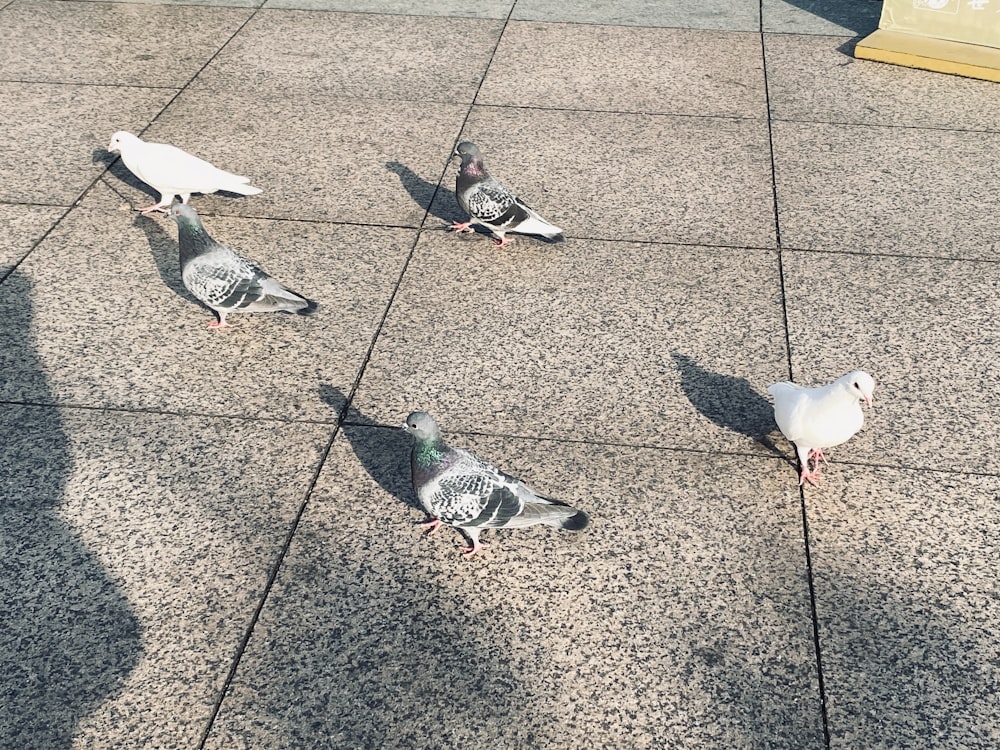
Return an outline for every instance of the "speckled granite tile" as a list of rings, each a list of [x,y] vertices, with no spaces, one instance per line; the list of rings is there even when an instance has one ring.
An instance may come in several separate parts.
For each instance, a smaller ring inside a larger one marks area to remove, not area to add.
[[[924,747],[946,750],[988,750],[1000,744],[1000,653],[995,635],[1000,627],[1000,589],[995,572],[1000,549],[999,477],[878,468],[874,470],[846,467],[816,503],[809,499],[810,536],[832,749]]]
[[[171,90],[118,87],[83,87],[64,85],[0,82],[0,129],[8,136],[0,140],[0,200],[70,206],[106,166],[101,160],[113,132],[119,129],[142,129],[176,92]]]
[[[189,81],[251,14],[245,9],[43,0],[18,0],[3,10],[3,22],[0,26],[0,67],[5,78],[24,81],[181,87]],[[80,96],[90,96],[94,90],[87,90]]]
[[[0,692],[4,697],[0,742],[5,747],[194,747],[198,743],[275,560],[316,468],[330,430],[323,426],[157,416],[5,405],[0,410],[0,463],[3,467],[0,537],[4,549],[0,593],[5,604],[0,631]],[[29,345],[22,356],[40,366]]]
[[[79,2],[103,2],[137,4],[164,5],[216,6],[225,7],[242,7],[255,8],[261,6],[264,0],[76,0]]]
[[[996,189],[996,174],[988,155],[1000,150],[1000,133],[968,132],[775,121],[773,125],[774,160],[782,241],[785,247],[994,259],[1000,242],[1000,231],[994,218],[1000,210],[1000,194]]]
[[[262,10],[258,13],[229,45],[209,64],[192,85],[192,91],[233,91],[285,97],[289,93],[320,92],[335,96],[403,100],[472,102],[504,25],[497,20],[297,11]],[[441,43],[450,39],[462,39],[462,43]]]
[[[332,95],[289,92],[285,97],[241,92],[201,92],[186,92],[177,98],[146,134],[150,140],[175,143],[234,172],[250,176],[263,193],[249,198],[206,196],[193,199],[197,208],[223,213],[263,217],[416,226],[423,220],[468,108],[464,105],[348,99]],[[148,201],[148,195],[109,178],[115,189],[123,189],[133,201]],[[195,130],[189,124],[200,119],[206,126]]]
[[[762,0],[762,23],[764,31],[802,34],[841,35],[845,34],[866,35],[876,30],[878,26],[882,4],[879,0]]]
[[[415,525],[424,515],[411,506],[405,435],[396,430],[349,427],[332,452],[206,745],[213,750],[237,747],[385,747],[708,748],[765,747],[809,750],[823,747],[797,492],[782,482],[776,461],[454,435],[455,441],[593,513],[592,527],[576,536],[538,527],[496,534],[484,556],[468,562],[457,554],[458,534],[449,528],[428,539]]]
[[[438,415],[455,429],[736,451],[764,450],[759,441],[775,426],[764,388],[784,372],[784,340],[777,259],[772,252],[574,240],[552,245],[521,238],[498,252],[487,237],[424,232],[359,387],[358,407],[385,423],[393,423],[415,403]]]
[[[769,98],[772,116],[777,119],[943,128],[1000,130],[1000,107],[994,83],[854,59],[851,55],[853,47],[845,38],[797,35],[769,34],[765,36]]]
[[[697,28],[748,31],[759,31],[759,2],[752,0],[706,0],[696,3],[666,3],[653,0],[595,0],[585,3],[568,3],[563,0],[518,0],[511,15],[512,19],[616,25]]]
[[[0,224],[6,229],[0,239],[0,277],[2,277],[25,256],[66,210],[58,207],[23,205],[0,205]]]
[[[480,145],[488,171],[570,236],[763,247],[774,247],[773,197],[766,121],[761,120],[484,107],[474,107],[461,137]],[[454,180],[458,165],[457,158],[450,166],[432,210],[438,216],[455,216]]]
[[[206,228],[215,238],[240,251],[294,289],[318,301],[324,309],[309,317],[275,313],[233,316],[234,329],[220,332],[206,328],[213,315],[185,290],[179,277],[175,226],[165,218],[138,217],[129,211],[75,209],[20,267],[35,284],[32,335],[37,339],[47,383],[20,364],[15,353],[27,324],[0,330],[0,369],[8,375],[0,385],[0,398],[121,408],[285,418],[330,418],[329,412],[316,397],[314,383],[351,384],[357,374],[413,242],[413,231],[204,216]],[[0,287],[0,317],[19,320],[21,290],[9,280]]]
[[[489,18],[504,19],[508,16],[513,0],[267,0],[265,8],[282,8],[391,14]]]
[[[654,28],[618,27],[512,21],[508,24],[476,101],[480,104],[609,110],[654,113],[767,117],[760,36],[746,33]]]
[[[831,458],[870,463],[997,473],[989,458],[1000,451],[997,422],[1000,387],[995,363],[1000,360],[1000,337],[995,326],[998,270],[995,263],[873,256],[785,252],[783,269],[793,372],[804,382],[819,383],[858,368],[868,370],[876,379],[875,407],[867,412],[866,428],[844,447],[833,450]]]

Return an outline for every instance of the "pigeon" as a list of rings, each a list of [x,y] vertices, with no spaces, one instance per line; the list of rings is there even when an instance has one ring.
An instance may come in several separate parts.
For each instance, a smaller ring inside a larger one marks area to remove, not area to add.
[[[178,225],[179,256],[182,281],[189,291],[218,315],[218,321],[209,322],[211,329],[232,327],[226,321],[227,315],[233,312],[266,312],[287,311],[309,316],[319,308],[317,304],[287,289],[259,268],[229,248],[214,241],[207,232],[194,208],[185,204],[175,203],[170,207],[169,215]]]
[[[768,392],[773,396],[775,420],[780,430],[790,442],[794,443],[801,466],[799,485],[807,481],[815,485],[819,478],[819,461],[827,462],[823,449],[839,445],[847,441],[861,429],[864,423],[864,414],[860,404],[861,399],[871,407],[875,383],[871,375],[862,371],[853,371],[839,378],[829,385],[811,388],[802,387],[791,382],[779,382],[768,386]],[[814,459],[814,469],[810,470],[809,459]]]
[[[459,205],[472,218],[467,222],[453,222],[449,228],[456,232],[472,232],[472,224],[479,224],[489,229],[496,239],[499,248],[507,244],[506,232],[513,231],[525,234],[537,234],[552,239],[562,235],[561,229],[549,223],[486,172],[479,149],[472,142],[463,142],[458,144],[453,154],[461,157],[461,164],[456,179],[456,195]]]
[[[431,518],[424,526],[434,533],[444,524],[460,528],[468,537],[472,545],[460,548],[464,557],[470,558],[488,546],[478,540],[482,529],[497,528],[517,528],[543,524],[569,531],[579,531],[587,526],[590,519],[588,514],[556,500],[538,495],[519,480],[503,472],[466,450],[449,447],[444,441],[436,421],[426,412],[413,412],[407,418],[402,428],[414,436],[415,440],[411,455],[411,472],[414,489],[423,507]]]
[[[261,189],[249,185],[249,178],[235,175],[217,168],[210,163],[169,144],[146,142],[126,131],[118,131],[113,135],[107,150],[111,152],[120,152],[122,159],[129,170],[161,194],[159,202],[137,210],[143,213],[158,211],[166,212],[176,196],[180,196],[181,203],[187,203],[191,193],[212,193],[222,190],[243,195],[253,195],[261,193]]]

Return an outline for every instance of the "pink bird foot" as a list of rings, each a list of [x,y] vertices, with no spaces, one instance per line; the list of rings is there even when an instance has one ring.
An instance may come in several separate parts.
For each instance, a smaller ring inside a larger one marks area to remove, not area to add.
[[[215,329],[219,329],[232,328],[231,325],[224,321],[212,321],[207,324],[207,328]]]
[[[473,545],[460,548],[463,558],[470,559],[490,545],[486,543],[481,543],[477,540]]]
[[[156,212],[169,213],[168,207],[157,204],[153,204],[146,207],[136,209],[141,213],[145,215]]]
[[[464,222],[466,223],[459,222],[455,222],[451,224],[449,228],[453,231],[457,233],[465,233],[475,231],[471,228],[472,222]]]
[[[813,459],[815,465],[818,470],[819,462],[821,459],[824,465],[828,465],[827,459],[822,448],[818,449],[810,449],[808,457]]]
[[[509,239],[505,236],[499,239],[493,238],[497,248],[501,248],[507,246],[509,243]]]
[[[426,522],[419,524],[419,527],[429,529],[428,536],[435,534],[444,524],[440,519],[433,518]]]
[[[818,486],[818,481],[820,477],[818,469],[814,471],[809,471],[808,466],[804,466],[801,471],[800,476],[799,486],[801,486],[807,481],[814,486]]]

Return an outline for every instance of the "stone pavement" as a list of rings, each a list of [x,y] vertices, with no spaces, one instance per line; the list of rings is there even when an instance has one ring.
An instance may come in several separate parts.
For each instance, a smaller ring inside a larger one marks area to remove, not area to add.
[[[1000,745],[998,375],[1000,86],[852,59],[852,43],[876,27],[880,4],[871,0],[708,0],[689,4],[635,0],[297,0],[122,3],[16,0],[0,4],[0,317],[0,597],[0,748],[789,748],[995,748]],[[325,306],[318,316],[238,315],[222,334],[179,282],[175,225],[131,210],[156,196],[103,149],[118,128],[177,145],[254,180],[262,195],[192,197],[210,232]],[[480,559],[462,560],[456,530],[425,537],[408,477],[408,439],[395,425],[416,408],[434,413],[451,439],[593,515],[592,528],[575,536],[544,527],[486,534],[494,543]],[[765,386],[782,378],[817,384],[861,367],[879,383],[864,432],[834,452],[819,488],[798,489],[792,449],[774,428]],[[484,235],[456,236],[441,228],[459,217],[450,152],[460,138],[480,144],[489,169],[568,234],[558,245],[520,236],[500,251]]]

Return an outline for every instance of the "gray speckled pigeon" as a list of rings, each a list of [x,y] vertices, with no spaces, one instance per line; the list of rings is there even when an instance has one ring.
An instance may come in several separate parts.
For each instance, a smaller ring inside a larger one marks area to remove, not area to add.
[[[453,156],[460,156],[462,161],[456,180],[456,196],[461,208],[471,216],[470,222],[454,222],[450,227],[455,232],[470,232],[472,224],[478,224],[490,230],[501,247],[508,243],[504,233],[511,231],[526,234],[537,234],[551,239],[559,236],[563,230],[549,223],[486,172],[479,148],[470,142],[458,143]]]
[[[261,193],[261,189],[249,185],[249,179],[217,168],[210,163],[169,144],[146,142],[125,130],[114,133],[108,147],[109,152],[120,152],[123,161],[130,171],[161,194],[159,202],[137,210],[146,213],[165,210],[178,195],[183,203],[187,203],[191,193],[212,193],[222,190],[243,195],[253,195]]]
[[[193,295],[217,313],[219,320],[209,323],[209,327],[218,328],[230,327],[226,320],[227,315],[233,312],[268,312],[285,311],[308,315],[319,309],[317,304],[287,289],[259,268],[229,248],[214,241],[204,228],[198,214],[191,206],[175,203],[170,207],[169,215],[178,225],[179,254],[182,279],[185,286]]]
[[[827,461],[823,449],[843,444],[860,430],[864,423],[864,414],[859,402],[863,399],[870,407],[873,398],[874,380],[867,372],[854,371],[825,386],[808,388],[789,382],[774,383],[767,388],[774,400],[775,420],[780,430],[790,442],[794,443],[801,466],[799,485],[807,481],[815,485],[819,478],[819,460]],[[809,458],[815,460],[814,469],[810,469]]]
[[[426,412],[412,412],[402,427],[414,436],[415,442],[411,455],[411,471],[414,488],[420,501],[432,520],[425,524],[434,533],[443,523],[464,530],[472,544],[461,549],[465,557],[471,557],[487,546],[479,541],[480,530],[492,528],[517,528],[543,524],[570,531],[584,530],[590,520],[588,514],[552,499],[540,496],[519,480],[499,470],[468,451],[447,446],[434,419]]]

